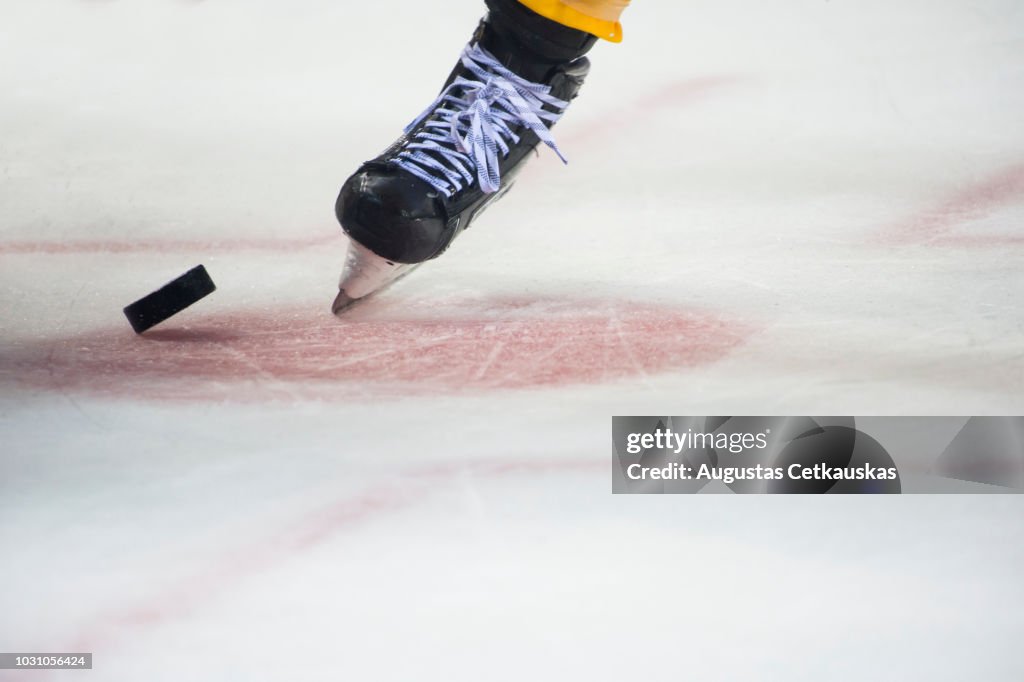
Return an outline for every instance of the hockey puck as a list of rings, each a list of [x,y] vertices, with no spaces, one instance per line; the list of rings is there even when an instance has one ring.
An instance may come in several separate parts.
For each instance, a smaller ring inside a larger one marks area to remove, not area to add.
[[[125,307],[123,311],[134,331],[140,334],[183,310],[213,292],[216,287],[203,265],[199,265],[155,291]]]

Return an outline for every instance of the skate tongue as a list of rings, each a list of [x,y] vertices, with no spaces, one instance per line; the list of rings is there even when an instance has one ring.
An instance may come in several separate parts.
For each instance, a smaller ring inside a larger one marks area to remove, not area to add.
[[[563,25],[540,15],[526,7],[520,0],[487,0],[490,12],[478,28],[474,38],[481,43],[508,68],[526,79],[537,82],[547,82],[553,70],[586,54],[599,41],[595,35]]]

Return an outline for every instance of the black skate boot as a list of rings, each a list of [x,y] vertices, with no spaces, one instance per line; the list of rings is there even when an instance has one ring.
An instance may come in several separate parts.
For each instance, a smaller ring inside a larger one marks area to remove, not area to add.
[[[576,96],[590,67],[584,56],[597,39],[591,35],[553,22],[527,9],[516,0],[486,0],[490,11],[480,25],[438,97],[383,154],[366,163],[344,183],[336,204],[337,217],[351,241],[333,310],[337,314],[358,300],[386,286],[425,261],[439,256],[480,213],[509,189],[528,157],[542,141],[564,160],[549,131]]]

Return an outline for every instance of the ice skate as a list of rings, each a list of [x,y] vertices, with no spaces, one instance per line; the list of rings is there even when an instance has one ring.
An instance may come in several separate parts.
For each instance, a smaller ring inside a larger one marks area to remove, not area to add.
[[[490,14],[482,21],[435,101],[405,128],[404,134],[380,155],[364,164],[344,183],[336,204],[336,216],[352,242],[339,284],[339,293],[332,308],[336,314],[400,278],[415,266],[442,254],[462,231],[468,228],[486,207],[505,194],[527,160],[542,142],[565,161],[550,131],[582,86],[590,65],[584,54],[596,40],[594,36],[556,23],[537,15],[514,0],[489,0]]]

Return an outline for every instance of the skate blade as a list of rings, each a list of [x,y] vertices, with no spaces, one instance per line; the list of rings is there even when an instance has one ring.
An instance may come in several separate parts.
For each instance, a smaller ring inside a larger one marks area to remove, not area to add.
[[[339,282],[339,291],[331,306],[333,314],[338,315],[370,296],[387,288],[416,268],[419,264],[405,264],[392,262],[376,254],[354,241],[350,240],[346,261]]]
[[[335,315],[339,315],[361,299],[353,298],[349,296],[343,291],[339,291],[332,304],[332,313]]]

